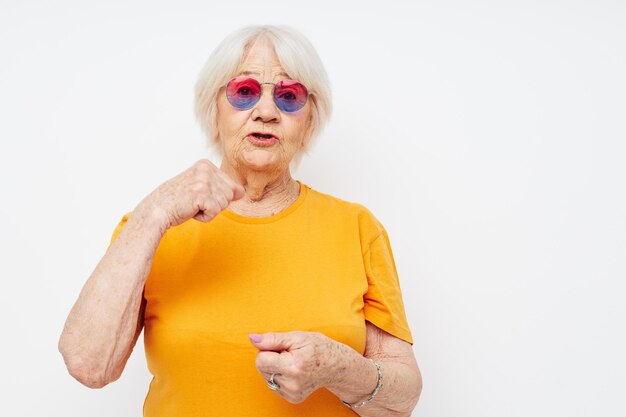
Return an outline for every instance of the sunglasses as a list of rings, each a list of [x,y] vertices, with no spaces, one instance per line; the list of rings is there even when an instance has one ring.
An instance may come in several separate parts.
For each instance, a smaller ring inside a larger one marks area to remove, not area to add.
[[[268,84],[274,85],[273,94],[273,99],[277,107],[284,112],[294,112],[300,110],[306,103],[309,94],[307,88],[302,84],[294,80],[282,80],[277,83],[260,83],[251,77],[239,76],[232,79],[225,85],[226,91],[226,96],[231,105],[240,110],[247,110],[254,106],[260,99],[262,92],[261,85]]]

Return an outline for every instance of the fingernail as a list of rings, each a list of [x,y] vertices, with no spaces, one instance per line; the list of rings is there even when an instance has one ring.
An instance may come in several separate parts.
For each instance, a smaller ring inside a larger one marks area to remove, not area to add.
[[[261,342],[262,338],[262,335],[258,334],[249,334],[249,338],[254,342],[256,343]]]

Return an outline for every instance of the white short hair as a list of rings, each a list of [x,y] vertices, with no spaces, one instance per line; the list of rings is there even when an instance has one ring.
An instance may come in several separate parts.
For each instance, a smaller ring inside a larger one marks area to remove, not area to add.
[[[257,40],[267,40],[274,49],[282,66],[290,77],[303,83],[310,92],[312,117],[310,130],[305,140],[302,151],[306,153],[310,148],[312,142],[320,134],[330,117],[332,109],[330,85],[327,74],[319,56],[313,46],[304,35],[289,26],[257,25],[250,25],[233,32],[222,41],[211,54],[199,74],[195,87],[195,114],[211,145],[217,143],[218,133],[216,128],[217,108],[217,96],[220,89],[234,76],[237,69],[244,60],[248,51]]]

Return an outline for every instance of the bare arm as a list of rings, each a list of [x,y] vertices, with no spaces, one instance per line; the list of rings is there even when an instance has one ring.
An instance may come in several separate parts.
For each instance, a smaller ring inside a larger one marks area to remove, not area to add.
[[[66,321],[59,343],[59,349],[71,375],[88,387],[100,388],[120,377],[143,326],[145,304],[143,300],[143,289],[160,241],[167,229],[192,218],[205,222],[209,221],[229,204],[231,200],[241,198],[245,192],[242,186],[236,183],[209,161],[201,160],[179,175],[161,185],[138,205],[115,241],[108,249],[85,284]]]
[[[353,410],[363,417],[410,417],[413,410],[418,402],[422,387],[421,375],[410,344],[384,331],[366,320],[367,337],[366,342],[366,349],[363,356],[346,345],[340,345],[343,349],[343,354],[339,355],[335,366],[336,378],[326,388],[343,400],[351,404],[357,403],[367,399],[377,385],[378,375],[377,369],[368,358],[374,359],[380,366],[383,377],[381,389],[371,401]]]
[[[67,319],[59,343],[59,349],[62,354],[70,374],[83,384],[92,388],[99,388],[119,378],[143,327],[143,311],[145,307],[142,296],[144,284],[151,267],[153,257],[162,235],[159,225],[153,220],[144,216],[133,214],[114,243],[109,248],[85,284]]]

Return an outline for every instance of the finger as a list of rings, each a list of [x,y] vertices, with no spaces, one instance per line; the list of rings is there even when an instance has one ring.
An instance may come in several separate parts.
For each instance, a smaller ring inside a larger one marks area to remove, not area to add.
[[[195,216],[194,214],[193,219],[204,223],[208,222],[213,219],[209,215],[204,213],[204,211],[199,211]]]
[[[264,380],[269,381],[273,373],[274,375],[274,382],[278,384],[282,387],[283,387],[283,383],[287,382],[287,378],[283,375],[279,373],[273,372],[259,372]]]
[[[217,193],[225,198],[228,204],[227,205],[234,199],[234,192],[231,186],[224,180],[220,178],[218,178],[216,182],[216,193]]]
[[[272,373],[279,374],[283,375],[283,367],[281,361],[280,354],[275,352],[266,351],[262,351],[257,354],[255,361],[255,366],[260,373],[265,374],[269,377]]]
[[[243,186],[222,170],[218,170],[220,176],[226,183],[230,189],[233,193],[233,197],[232,200],[237,200],[245,196],[245,189]]]
[[[192,217],[195,219],[204,222],[208,222],[214,218],[221,210],[217,201],[210,200],[206,201],[202,201],[199,205],[199,209],[197,213]]]
[[[229,200],[227,196],[228,195],[222,194],[217,195],[215,198],[218,204],[219,204],[220,210],[224,210],[229,204]]]
[[[267,376],[266,380],[274,373],[283,377],[293,374],[294,362],[293,355],[289,352],[278,353],[269,351],[262,351],[257,354],[255,365],[260,374]]]
[[[259,350],[279,352],[291,350],[300,340],[301,336],[299,332],[270,332],[259,335],[253,334],[249,336],[251,341]]]
[[[286,389],[285,384],[287,383],[287,379],[283,376],[281,374],[275,373],[273,378],[273,382],[279,386],[277,389],[271,391],[273,391],[281,396],[285,394]],[[263,379],[265,380],[268,385],[271,378],[272,378],[272,374],[262,374]]]
[[[216,167],[211,161],[205,158],[203,158],[198,160],[191,166],[196,167],[198,167],[202,169],[208,169],[206,168]]]
[[[241,184],[237,183],[236,182],[234,186],[232,189],[234,194],[233,199],[233,200],[237,200],[244,197],[245,195],[245,189]]]

